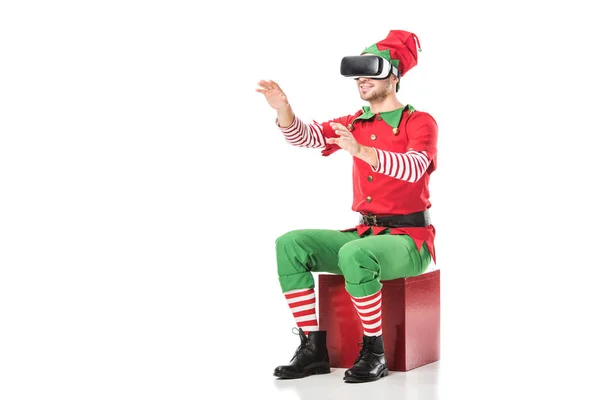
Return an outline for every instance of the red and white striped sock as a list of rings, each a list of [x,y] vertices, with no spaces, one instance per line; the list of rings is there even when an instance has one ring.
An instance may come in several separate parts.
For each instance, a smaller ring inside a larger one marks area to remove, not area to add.
[[[363,328],[364,336],[380,336],[382,332],[381,304],[382,304],[381,290],[373,295],[362,297],[355,297],[351,296],[352,300],[360,318]]]
[[[298,289],[289,291],[284,293],[286,299],[295,319],[297,326],[307,333],[319,330],[316,312],[316,300],[314,288],[309,289]]]

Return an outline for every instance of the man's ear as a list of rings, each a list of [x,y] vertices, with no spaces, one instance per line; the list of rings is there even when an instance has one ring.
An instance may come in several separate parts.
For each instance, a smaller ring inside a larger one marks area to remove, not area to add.
[[[395,85],[395,89],[396,93],[399,92],[400,86],[400,78],[395,75],[394,76],[396,84]]]

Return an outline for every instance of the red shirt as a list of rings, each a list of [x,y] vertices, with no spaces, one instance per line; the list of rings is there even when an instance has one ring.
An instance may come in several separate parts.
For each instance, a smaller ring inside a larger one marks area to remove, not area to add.
[[[324,137],[338,137],[330,126],[329,122],[338,122],[347,127],[359,143],[383,151],[378,151],[379,166],[377,170],[366,162],[355,157],[353,159],[353,203],[352,210],[360,213],[381,215],[408,214],[426,210],[431,207],[429,187],[430,176],[437,166],[437,142],[438,130],[436,121],[428,113],[414,110],[410,105],[403,109],[397,130],[379,114],[372,115],[367,107],[353,115],[334,119],[321,124]],[[394,228],[390,230],[390,234],[407,234],[413,239],[420,251],[423,242],[426,242],[435,263],[435,252],[434,245],[435,229],[433,225],[425,227]],[[415,168],[398,169],[402,161],[407,163],[415,162],[402,157],[410,150],[426,153],[428,163],[425,171],[419,179],[415,180]],[[341,148],[337,145],[327,144],[321,154],[328,156]],[[360,224],[347,230],[357,230],[362,237],[371,227]],[[386,229],[382,227],[372,227],[372,234],[378,234]],[[393,164],[389,161],[394,157],[400,157],[400,163]]]

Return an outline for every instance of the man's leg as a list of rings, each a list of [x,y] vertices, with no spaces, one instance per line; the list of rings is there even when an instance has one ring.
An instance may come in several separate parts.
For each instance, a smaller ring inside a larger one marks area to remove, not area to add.
[[[345,244],[339,251],[339,266],[345,278],[346,284],[346,289],[350,295],[363,325],[363,346],[360,356],[354,366],[346,372],[344,380],[348,382],[362,382],[376,380],[388,374],[387,366],[383,347],[381,305],[381,281],[419,275],[425,271],[431,260],[426,244],[419,252],[410,237],[406,235],[385,235],[371,236]]]
[[[299,378],[318,373],[330,373],[329,360],[326,345],[326,332],[319,330],[316,312],[316,299],[314,289],[314,280],[312,272],[328,272],[342,275],[338,265],[338,250],[351,241],[358,238],[357,232],[342,232],[334,230],[306,229],[291,231],[279,237],[276,241],[276,255],[280,285],[300,332],[301,344],[291,361],[289,365],[278,366],[275,370],[275,376],[286,378]]]

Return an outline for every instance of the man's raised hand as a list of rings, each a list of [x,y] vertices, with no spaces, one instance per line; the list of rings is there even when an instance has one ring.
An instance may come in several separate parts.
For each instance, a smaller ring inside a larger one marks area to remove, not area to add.
[[[277,83],[271,80],[262,80],[257,83],[261,87],[256,89],[256,91],[263,94],[269,105],[276,110],[281,110],[289,106],[289,103],[286,95],[281,89]]]

